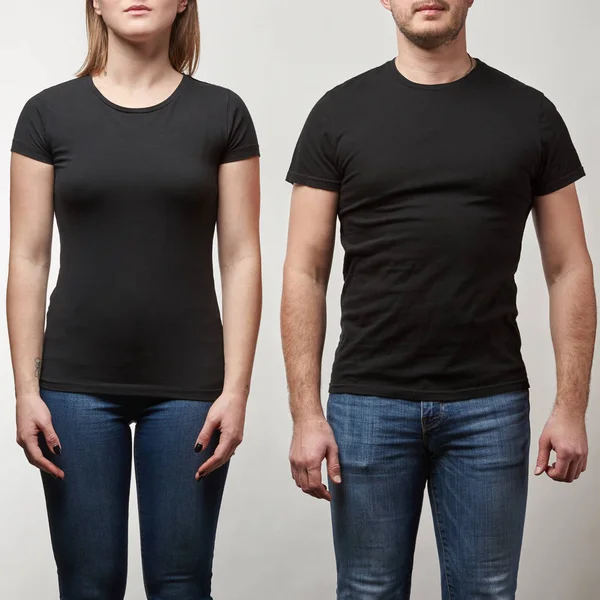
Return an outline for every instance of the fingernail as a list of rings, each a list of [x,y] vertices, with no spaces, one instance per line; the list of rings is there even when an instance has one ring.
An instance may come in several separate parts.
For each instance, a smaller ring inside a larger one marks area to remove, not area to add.
[[[342,481],[340,476],[338,475],[333,478],[333,481],[338,484]]]
[[[195,452],[198,453],[202,452],[203,448],[202,444],[201,443],[197,443],[194,449]]]
[[[537,466],[535,470],[535,475],[537,475],[541,474],[543,470],[542,467],[538,466]]]
[[[55,445],[53,449],[55,454],[58,455],[62,454],[61,453],[61,449],[59,445]]]

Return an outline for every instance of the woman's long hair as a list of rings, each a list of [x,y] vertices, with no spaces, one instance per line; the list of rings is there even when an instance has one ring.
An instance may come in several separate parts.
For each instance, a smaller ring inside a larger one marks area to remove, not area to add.
[[[181,73],[193,74],[197,70],[200,52],[200,32],[197,5],[197,0],[189,0],[186,10],[177,15],[171,31],[169,50],[169,59],[174,69]],[[84,64],[76,74],[77,77],[97,74],[103,71],[106,65],[108,49],[108,29],[103,19],[94,11],[93,0],[86,0],[86,12],[88,43],[88,53]]]

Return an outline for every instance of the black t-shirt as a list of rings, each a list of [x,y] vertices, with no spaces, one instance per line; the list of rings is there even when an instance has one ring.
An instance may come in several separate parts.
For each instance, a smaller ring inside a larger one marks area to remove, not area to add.
[[[61,245],[59,278],[50,298],[44,340],[40,386],[51,389],[77,392],[129,394],[212,401],[221,393],[224,379],[224,359],[222,329],[213,276],[212,248],[218,207],[218,165],[259,155],[258,143],[252,121],[245,104],[234,92],[185,76],[173,94],[163,102],[147,108],[121,108],[102,95],[88,75],[47,89],[27,101],[18,121],[11,150],[54,166],[54,206]]]
[[[338,212],[345,255],[342,300],[342,327],[329,392],[446,402],[529,388],[517,322],[515,273],[519,262],[524,228],[535,196],[554,192],[585,175],[566,127],[554,105],[540,92],[479,61],[472,73],[449,84],[426,85],[415,83],[400,74],[392,60],[331,90],[315,105],[300,136],[287,178],[288,182],[339,192]]]

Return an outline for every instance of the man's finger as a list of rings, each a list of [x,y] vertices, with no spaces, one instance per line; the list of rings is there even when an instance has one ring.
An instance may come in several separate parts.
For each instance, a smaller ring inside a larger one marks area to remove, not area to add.
[[[309,489],[308,477],[308,473],[306,468],[299,468],[298,471],[298,479],[299,487],[302,489],[304,493],[311,495],[307,490]]]
[[[327,459],[327,464],[328,474],[332,481],[336,484],[340,484],[342,480],[341,475],[341,469],[339,459],[339,455],[337,446],[333,446],[328,448],[326,459]]]
[[[536,464],[535,473],[536,477],[546,471],[547,471],[550,458],[550,454],[552,450],[552,446],[549,438],[541,437],[539,441],[539,450],[537,459]]]
[[[557,481],[566,481],[570,467],[571,461],[563,458],[558,458],[558,460],[548,469],[547,474],[553,479]]]
[[[301,489],[302,487],[300,471],[297,471],[295,472],[294,481],[297,487]]]
[[[568,483],[572,483],[574,480],[577,473],[578,465],[577,461],[572,461],[570,464],[565,480]]]
[[[317,467],[307,468],[308,480],[308,489],[313,493],[310,495],[315,495],[317,498],[329,500],[329,493],[323,484],[322,480],[321,469]]]
[[[316,491],[311,488],[308,469],[301,469],[301,488],[305,494],[317,499],[321,499],[318,495]]]
[[[292,477],[297,486],[300,487],[299,478],[299,473],[297,469],[292,465],[291,466],[291,471]]]

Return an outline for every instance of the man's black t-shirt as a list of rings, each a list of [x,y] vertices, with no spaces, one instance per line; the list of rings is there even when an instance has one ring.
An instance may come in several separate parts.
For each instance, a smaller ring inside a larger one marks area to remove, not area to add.
[[[314,107],[300,136],[287,178],[288,182],[339,192],[340,237],[345,251],[342,302],[342,329],[329,391],[427,401],[447,401],[480,397],[529,387],[517,324],[515,273],[519,262],[524,228],[535,196],[552,193],[585,175],[566,127],[554,105],[541,93],[479,61],[469,75],[448,84],[426,85],[412,82],[401,74],[392,60],[331,90]]]
[[[60,266],[57,284],[50,297],[42,358],[40,386],[61,391],[127,394],[212,401],[223,391],[224,367],[222,328],[213,277],[212,247],[218,206],[218,165],[259,155],[255,130],[246,106],[234,92],[185,76],[173,94],[163,102],[147,108],[121,108],[102,95],[89,75],[47,89],[29,100],[20,114],[11,150],[54,166],[54,207],[61,241]]]

